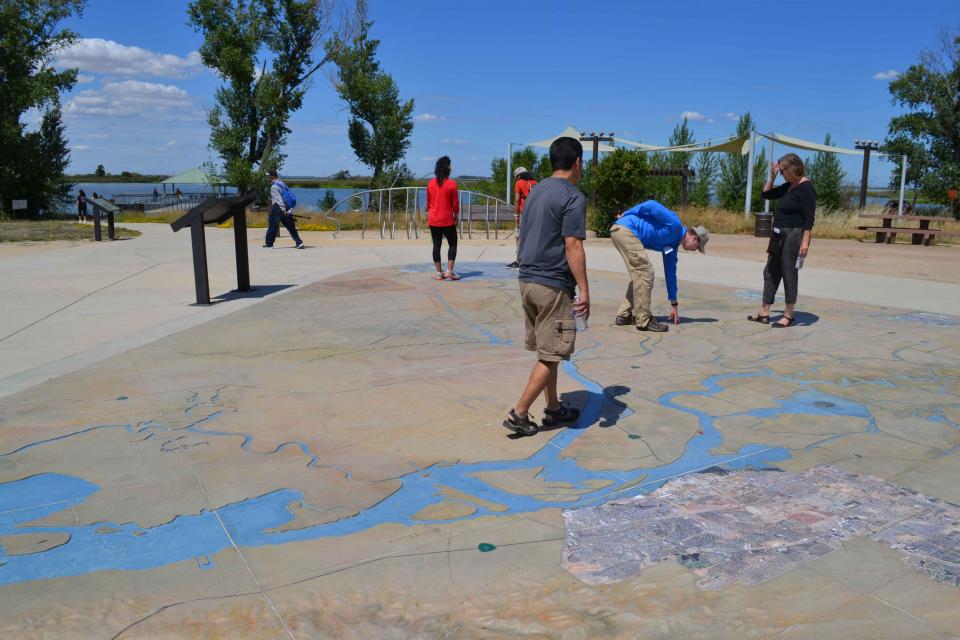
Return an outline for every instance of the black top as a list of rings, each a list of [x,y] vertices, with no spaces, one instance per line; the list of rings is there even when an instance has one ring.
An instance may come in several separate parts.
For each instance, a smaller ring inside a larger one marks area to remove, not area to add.
[[[801,183],[790,191],[790,183],[784,183],[767,191],[762,192],[762,198],[770,200],[780,199],[773,220],[774,227],[789,228],[802,227],[805,231],[813,228],[816,203],[816,194],[812,182],[808,180]]]

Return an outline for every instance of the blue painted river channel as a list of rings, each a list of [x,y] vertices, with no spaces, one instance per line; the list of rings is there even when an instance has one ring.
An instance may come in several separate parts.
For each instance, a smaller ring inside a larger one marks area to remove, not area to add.
[[[658,401],[665,408],[695,416],[701,431],[689,440],[681,456],[663,465],[626,471],[589,470],[564,455],[565,450],[597,422],[609,400],[599,383],[584,376],[577,367],[581,354],[602,347],[586,333],[579,340],[586,344],[562,370],[586,390],[588,399],[578,423],[558,431],[544,446],[528,458],[471,463],[438,463],[402,476],[402,486],[384,500],[354,516],[326,524],[280,532],[274,530],[295,518],[288,505],[304,500],[301,491],[285,488],[224,506],[216,510],[178,516],[168,522],[145,528],[132,523],[99,522],[87,525],[34,526],[29,523],[80,504],[101,489],[84,479],[52,472],[0,484],[0,537],[28,533],[69,535],[69,541],[48,550],[20,555],[5,555],[0,549],[0,585],[116,569],[148,569],[195,558],[200,571],[211,566],[209,557],[231,546],[220,520],[239,546],[277,545],[295,541],[347,535],[389,523],[402,525],[445,524],[469,518],[527,513],[549,508],[579,507],[654,490],[672,477],[718,465],[728,468],[763,467],[791,457],[787,448],[757,443],[745,446],[731,456],[710,453],[724,442],[722,433],[715,427],[716,416],[676,402],[679,397],[719,395],[727,379],[749,377],[774,377],[802,389],[776,406],[733,414],[774,420],[792,414],[865,418],[867,431],[877,430],[872,416],[864,405],[806,387],[826,382],[781,378],[767,369],[713,375],[702,381],[703,390],[665,393]],[[508,492],[478,479],[478,472],[539,470],[538,477],[548,482],[568,483],[583,493],[564,502]],[[431,505],[447,499],[440,491],[446,486],[479,499],[471,516],[436,522],[412,519],[414,515]],[[196,420],[188,430],[211,437],[238,435],[215,430],[220,411]],[[479,263],[464,270],[479,278],[513,277],[499,266]],[[108,425],[91,429],[115,429],[119,436],[166,428],[150,422],[136,425]],[[316,461],[304,442],[279,442],[274,452],[291,445],[301,448],[309,466]],[[472,325],[493,347],[504,342],[479,325]],[[1,454],[2,458],[46,442],[39,442]],[[490,511],[485,503],[507,506],[506,511]],[[247,437],[241,446],[245,455],[254,455],[246,449],[252,437]]]

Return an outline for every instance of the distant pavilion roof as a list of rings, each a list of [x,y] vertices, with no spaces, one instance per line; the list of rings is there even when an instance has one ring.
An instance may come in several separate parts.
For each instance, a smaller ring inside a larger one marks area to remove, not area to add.
[[[207,173],[201,167],[197,167],[184,172],[161,181],[160,184],[194,184],[223,185],[227,183],[222,177]]]

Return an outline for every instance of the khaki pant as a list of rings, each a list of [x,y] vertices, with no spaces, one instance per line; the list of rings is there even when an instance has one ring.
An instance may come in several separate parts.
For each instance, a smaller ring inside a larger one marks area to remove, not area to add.
[[[570,294],[563,290],[537,283],[520,282],[521,299],[525,320],[525,349],[537,352],[539,360],[546,362],[557,362],[570,359],[575,347],[576,329],[571,298]]]
[[[616,316],[626,318],[632,315],[637,327],[645,327],[652,320],[651,309],[651,298],[654,280],[654,273],[646,251],[642,243],[631,230],[620,225],[613,225],[611,229],[611,238],[614,245],[621,255],[627,268],[630,278],[630,282],[627,287],[624,301],[619,308]]]

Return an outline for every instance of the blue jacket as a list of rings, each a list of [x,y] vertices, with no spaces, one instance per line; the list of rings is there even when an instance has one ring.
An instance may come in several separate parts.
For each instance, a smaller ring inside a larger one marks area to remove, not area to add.
[[[678,252],[680,244],[687,230],[677,215],[655,200],[648,200],[627,210],[614,223],[628,229],[636,235],[646,250],[662,251],[664,271],[668,296],[671,301],[677,300],[677,281],[676,277]]]

